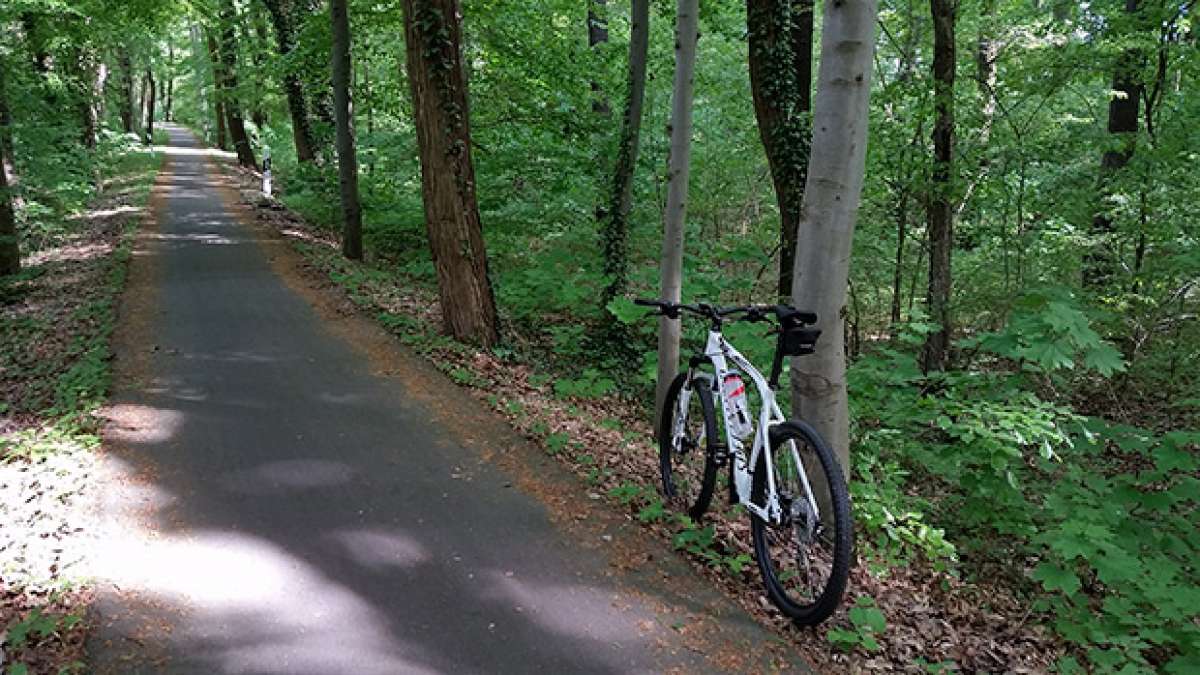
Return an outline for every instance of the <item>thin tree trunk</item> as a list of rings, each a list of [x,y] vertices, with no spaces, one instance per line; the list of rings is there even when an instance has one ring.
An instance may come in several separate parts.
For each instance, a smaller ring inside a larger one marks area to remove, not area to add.
[[[951,265],[954,220],[953,197],[954,172],[953,157],[955,126],[954,116],[955,42],[955,28],[957,0],[930,0],[933,20],[934,48],[933,64],[934,94],[933,162],[930,191],[927,203],[927,226],[930,240],[930,260],[927,303],[931,321],[940,328],[927,334],[922,356],[922,366],[925,371],[942,370],[946,367],[952,331],[951,300]]]
[[[440,301],[445,331],[457,339],[487,347],[496,344],[499,338],[495,301],[488,274],[487,259],[475,190],[476,186],[472,161],[467,88],[461,49],[462,33],[459,0],[403,0],[408,78],[410,84],[421,165],[424,211],[433,260],[438,277]]]
[[[0,276],[14,274],[20,271],[20,256],[18,236],[16,229],[15,214],[9,180],[12,155],[11,122],[7,100],[6,83],[6,66],[3,56],[0,54]]]
[[[589,47],[595,51],[598,45],[608,42],[609,38],[606,15],[607,11],[607,0],[589,0],[587,14],[588,42]],[[596,114],[606,117],[611,114],[611,108],[599,82],[593,78],[590,83],[593,99],[593,110]]]
[[[908,187],[904,186],[895,209],[895,216],[897,228],[897,242],[893,275],[892,297],[890,318],[893,329],[900,323],[901,319],[902,287],[903,283],[903,262],[908,226],[908,212],[909,192]]]
[[[345,257],[356,260],[362,258],[361,210],[358,188],[358,173],[355,144],[351,89],[351,36],[346,0],[331,0],[330,9],[332,28],[332,77],[336,123],[336,147],[338,158],[340,193],[343,217],[343,234],[342,249]]]
[[[631,29],[628,66],[628,94],[625,107],[617,156],[613,172],[612,190],[609,205],[601,221],[603,268],[606,284],[601,304],[606,306],[613,298],[624,292],[627,281],[628,253],[628,220],[632,202],[633,177],[636,169],[644,101],[649,34],[649,0],[631,0]]]
[[[155,90],[156,84],[151,69],[147,68],[145,76],[148,89],[146,117],[146,132],[145,141],[148,145],[153,143],[154,120],[155,114]]]
[[[661,300],[679,303],[681,296],[683,244],[689,178],[695,65],[698,37],[699,0],[677,0],[676,10],[675,51],[676,55],[670,124],[670,153],[668,165],[668,190],[661,258]],[[658,373],[654,428],[658,430],[662,406],[668,388],[677,373],[680,348],[680,320],[663,317],[659,319],[658,348]]]
[[[219,54],[222,65],[221,72],[223,83],[224,103],[229,133],[241,166],[257,169],[257,163],[245,128],[238,96],[238,85],[237,62],[238,46],[236,34],[237,15],[232,0],[221,0],[221,38]]]
[[[863,184],[868,130],[868,110],[877,6],[875,0],[825,0],[822,11],[821,52],[813,119],[813,139],[798,238],[792,295],[796,306],[817,313],[822,334],[814,354],[793,358],[791,366],[792,412],[809,422],[834,449],[843,467],[849,470],[849,417],[845,375],[844,320],[853,233]]]
[[[1096,240],[1084,258],[1083,285],[1096,289],[1103,288],[1115,272],[1116,263],[1111,236],[1115,226],[1106,203],[1112,191],[1112,181],[1128,163],[1135,152],[1143,85],[1139,74],[1142,56],[1139,50],[1131,47],[1125,50],[1118,59],[1114,69],[1112,90],[1120,95],[1110,97],[1108,113],[1107,130],[1112,138],[1111,144],[1102,155],[1097,199],[1098,205],[1092,221],[1091,234]],[[1125,0],[1125,13],[1135,15],[1140,9],[1140,0]]]
[[[226,112],[224,102],[223,79],[221,73],[222,69],[217,42],[211,32],[206,31],[206,42],[211,62],[214,85],[214,110],[216,121],[216,147],[223,151],[228,149],[226,125]]]
[[[168,67],[166,75],[166,97],[164,107],[164,120],[168,122],[172,121],[173,105],[173,84],[175,77],[175,66],[173,45],[173,41],[168,41]]]
[[[118,55],[119,67],[121,71],[120,80],[121,107],[119,112],[124,133],[133,133],[134,129],[133,124],[133,75],[131,58],[127,47],[121,46]]]
[[[282,80],[292,124],[294,144],[298,161],[310,163],[315,160],[314,147],[304,91],[295,69],[290,63],[285,63]],[[287,62],[295,46],[292,12],[294,8],[291,0],[264,0],[272,19],[277,39],[278,53]]]
[[[994,37],[996,0],[983,0],[979,28],[976,59],[977,63],[977,82],[982,104],[979,143],[983,151],[982,166],[986,167],[988,163],[987,149],[997,106],[996,90],[997,76],[996,63],[999,53],[999,43]]]
[[[780,214],[780,260],[777,294],[784,301],[791,296],[796,236],[809,160],[813,23],[813,0],[747,0],[750,79],[758,128],[768,159]]]

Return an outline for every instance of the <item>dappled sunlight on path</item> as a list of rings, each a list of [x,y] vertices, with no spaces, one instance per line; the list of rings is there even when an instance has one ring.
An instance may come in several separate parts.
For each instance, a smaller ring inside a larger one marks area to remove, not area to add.
[[[456,400],[423,392],[417,401],[404,382],[379,376],[363,354],[328,330],[313,308],[271,271],[264,234],[237,221],[211,175],[210,155],[194,147],[172,148],[157,199],[155,224],[140,237],[117,340],[116,391],[109,412],[105,527],[93,557],[100,589],[94,650],[99,672],[269,673],[352,673],[542,671],[587,673],[707,669],[701,649],[684,645],[672,627],[709,610],[696,600],[627,586],[617,578],[596,537],[581,543],[552,524],[549,512],[482,457],[509,444],[493,431],[446,429],[434,421]],[[174,144],[191,145],[187,132],[169,126]]]

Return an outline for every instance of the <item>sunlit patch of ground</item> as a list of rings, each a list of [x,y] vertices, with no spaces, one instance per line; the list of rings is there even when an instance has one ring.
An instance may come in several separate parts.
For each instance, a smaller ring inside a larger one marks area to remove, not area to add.
[[[115,255],[130,235],[130,227],[145,213],[144,196],[158,166],[158,157],[139,150],[119,162],[122,172],[106,183],[107,191],[88,209],[64,221],[65,233],[48,247],[24,253],[22,274],[0,282],[0,657],[0,663],[26,665],[31,673],[78,672],[85,638],[84,607],[90,600],[86,558],[95,529],[94,510],[96,458],[91,409],[107,382],[106,346],[123,262]]]

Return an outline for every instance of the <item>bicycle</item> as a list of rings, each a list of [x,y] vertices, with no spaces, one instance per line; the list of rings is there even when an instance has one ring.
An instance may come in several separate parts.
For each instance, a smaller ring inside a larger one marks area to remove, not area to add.
[[[715,489],[719,467],[729,465],[729,504],[741,504],[750,515],[755,556],[771,603],[799,625],[817,625],[829,617],[840,603],[848,581],[853,536],[848,493],[839,464],[824,439],[806,422],[784,418],[775,398],[784,357],[813,353],[819,334],[816,315],[783,305],[754,305],[721,308],[705,304],[685,304],[639,299],[634,304],[658,308],[649,315],[679,320],[683,312],[710,320],[707,344],[690,359],[688,368],[672,381],[663,402],[658,433],[663,493],[668,501],[683,505],[691,519],[699,521],[709,508]],[[773,317],[778,322],[776,346],[770,378],[765,378],[722,334],[723,323],[733,321],[768,322]],[[758,392],[760,403],[757,425],[751,417],[742,373],[749,377]],[[725,443],[720,442],[713,394],[721,404]],[[745,441],[754,435],[748,455]],[[809,480],[810,473],[821,478],[816,484]],[[796,570],[784,567],[794,561]]]

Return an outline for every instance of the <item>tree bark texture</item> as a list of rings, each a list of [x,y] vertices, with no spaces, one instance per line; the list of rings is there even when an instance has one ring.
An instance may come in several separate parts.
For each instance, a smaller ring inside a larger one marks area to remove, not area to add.
[[[495,302],[487,268],[487,259],[475,189],[465,72],[462,57],[462,30],[459,0],[403,0],[407,71],[411,90],[422,173],[422,188],[426,225],[437,276],[445,332],[459,340],[485,346],[495,345],[499,338]]]
[[[750,78],[755,112],[761,139],[766,151],[780,213],[780,261],[777,291],[779,298],[787,300],[791,295],[796,237],[809,159],[813,22],[813,0],[747,0]]]
[[[679,303],[681,296],[683,251],[689,178],[696,52],[699,35],[698,28],[699,0],[676,0],[675,62],[670,123],[670,152],[668,164],[668,188],[660,269],[661,300]],[[658,429],[667,389],[677,373],[680,349],[680,320],[661,317],[659,321],[658,344],[658,372],[654,428]]]
[[[953,245],[954,216],[953,199],[955,174],[953,161],[955,126],[954,88],[956,55],[955,44],[955,29],[957,0],[931,0],[934,45],[933,70],[934,103],[933,152],[930,192],[927,199],[927,224],[930,252],[927,303],[930,319],[939,328],[926,336],[922,357],[922,366],[925,371],[943,370],[947,363],[952,332],[951,299],[951,260]]]
[[[257,163],[245,128],[238,96],[238,86],[237,63],[238,45],[236,33],[237,15],[232,0],[222,0],[220,16],[221,22],[221,38],[219,52],[221,63],[222,90],[229,134],[238,158],[239,164],[245,167],[257,168]]]
[[[844,320],[853,234],[863,185],[868,131],[868,110],[877,6],[875,0],[825,0],[822,11],[821,54],[814,108],[812,147],[798,234],[792,294],[796,306],[817,313],[822,332],[814,354],[791,359],[792,413],[810,423],[833,448],[842,466],[849,471],[849,415],[845,373]]]
[[[633,179],[638,158],[646,81],[646,71],[649,37],[649,0],[632,0],[631,30],[628,65],[628,90],[621,129],[616,161],[614,167],[610,201],[601,223],[603,268],[606,284],[602,300],[604,305],[623,292],[627,284],[629,214],[632,206]]]
[[[294,8],[292,0],[263,0],[270,14],[276,35],[278,52],[285,62],[282,78],[284,91],[292,123],[293,139],[298,161],[303,162],[313,162],[315,158],[314,148],[305,95],[300,79],[290,61],[295,45],[295,35],[293,14]]]
[[[331,0],[330,9],[332,28],[332,52],[331,67],[334,96],[336,131],[336,148],[338,157],[340,194],[343,218],[343,234],[342,249],[345,257],[356,260],[362,258],[362,231],[360,206],[351,91],[351,38],[347,4],[347,0]]]

